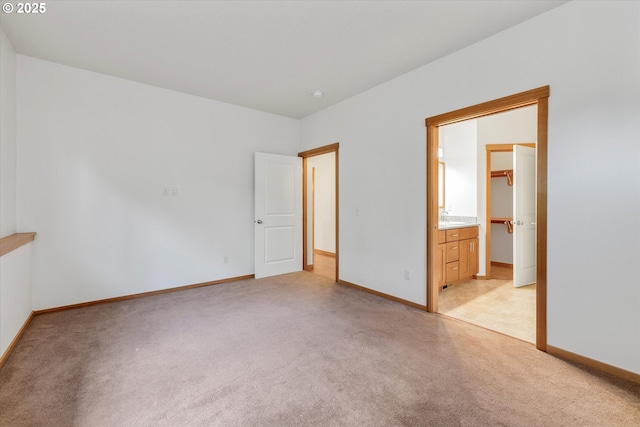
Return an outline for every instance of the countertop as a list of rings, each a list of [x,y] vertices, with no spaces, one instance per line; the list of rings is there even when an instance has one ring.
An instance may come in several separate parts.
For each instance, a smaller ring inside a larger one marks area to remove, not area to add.
[[[474,223],[473,223],[451,222],[440,222],[437,229],[442,230],[455,229],[469,227],[477,226],[480,224]]]

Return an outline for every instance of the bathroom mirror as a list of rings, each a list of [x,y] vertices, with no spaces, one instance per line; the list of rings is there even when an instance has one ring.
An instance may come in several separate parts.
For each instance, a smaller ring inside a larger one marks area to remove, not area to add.
[[[439,127],[439,137],[438,141],[443,150],[443,157],[438,159],[439,165],[439,196],[438,205],[446,210],[448,217],[469,217],[470,221],[477,216],[478,172],[478,132],[476,120],[470,120]]]
[[[444,208],[445,206],[445,162],[438,162],[438,208]]]

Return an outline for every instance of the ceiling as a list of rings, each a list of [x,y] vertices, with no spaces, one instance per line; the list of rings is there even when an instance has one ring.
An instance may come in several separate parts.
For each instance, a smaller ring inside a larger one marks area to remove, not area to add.
[[[301,118],[350,97],[561,5],[566,1],[521,0],[473,1],[235,1],[49,1],[43,14],[0,13],[0,25],[18,53],[75,67],[293,118]],[[316,89],[325,92],[321,100],[311,95]]]

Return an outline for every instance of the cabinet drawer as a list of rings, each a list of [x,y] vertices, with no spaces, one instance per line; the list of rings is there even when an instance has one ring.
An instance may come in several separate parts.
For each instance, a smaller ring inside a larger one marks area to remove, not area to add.
[[[456,261],[455,262],[447,263],[446,266],[445,277],[445,281],[447,284],[458,280],[460,276],[459,275],[459,263],[460,262]]]
[[[459,242],[455,241],[453,242],[446,243],[446,251],[445,258],[447,263],[451,263],[450,262],[459,260]]]
[[[478,237],[479,230],[477,225],[470,227],[466,227],[446,230],[446,241],[448,242],[467,239]]]
[[[460,238],[460,229],[448,229],[450,230],[445,230],[446,232],[446,240],[447,242],[458,241]]]
[[[460,235],[460,240],[468,239],[472,239],[473,238],[478,237],[478,226],[475,226],[471,227],[467,227],[459,229]]]

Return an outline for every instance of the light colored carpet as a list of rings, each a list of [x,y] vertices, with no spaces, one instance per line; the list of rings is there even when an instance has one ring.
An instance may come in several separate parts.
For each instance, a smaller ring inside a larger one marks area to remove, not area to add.
[[[569,364],[535,349],[532,345],[462,322],[430,314],[335,283],[318,275],[302,272],[264,279],[244,281],[36,316],[0,372],[0,424],[4,426],[414,426],[640,426],[640,386]]]
[[[493,280],[473,280],[444,289],[440,294],[438,311],[442,314],[472,323],[535,344],[536,336],[536,284],[514,288],[512,280]]]

